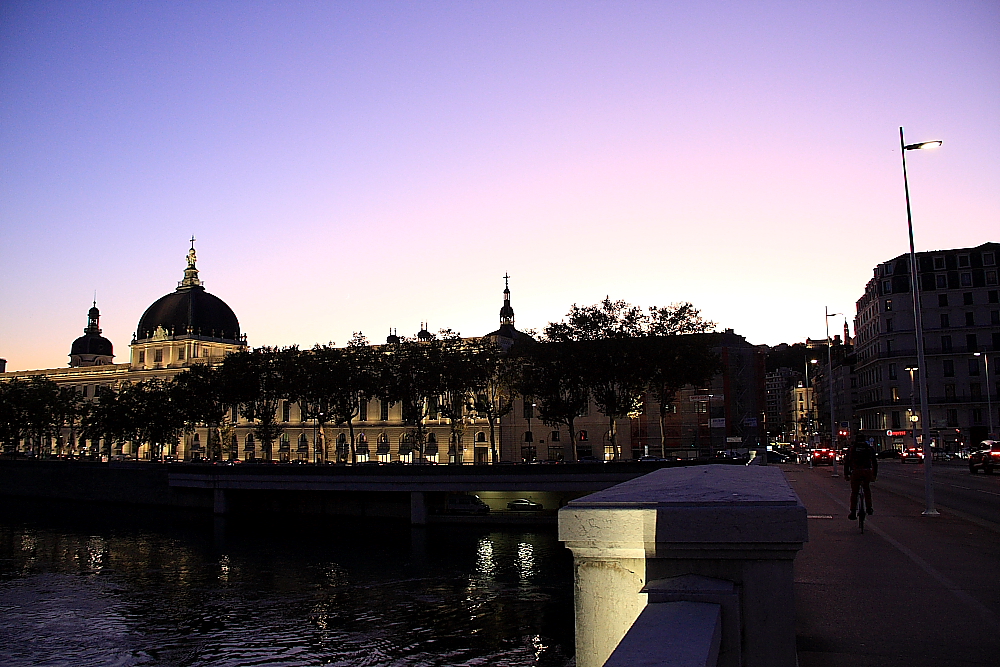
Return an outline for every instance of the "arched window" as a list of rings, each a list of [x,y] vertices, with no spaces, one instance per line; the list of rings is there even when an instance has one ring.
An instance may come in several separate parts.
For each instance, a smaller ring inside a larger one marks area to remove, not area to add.
[[[525,431],[523,437],[523,441],[527,443],[531,443],[534,442],[533,433],[530,431]]]
[[[248,460],[255,458],[255,444],[254,437],[252,433],[248,433],[245,439],[244,458]]]
[[[377,439],[376,453],[379,462],[389,462],[391,456],[389,439],[385,433],[380,433]]]
[[[428,456],[436,456],[438,453],[438,445],[436,435],[433,433],[429,433],[427,443],[425,449],[425,454]]]
[[[588,432],[585,430],[580,430],[578,434],[578,440],[582,442],[587,441],[588,441]]]
[[[405,433],[399,437],[399,447],[398,451],[400,456],[408,455],[411,453],[413,445],[413,434]]]
[[[344,433],[340,433],[337,438],[337,443],[336,445],[338,460],[342,461],[346,461],[350,455],[347,437]]]
[[[279,452],[286,452],[290,451],[290,443],[289,438],[287,434],[282,434],[280,438],[279,445]]]
[[[197,433],[195,433],[193,437],[192,448],[194,450],[201,450],[200,435]]]
[[[550,435],[550,441],[553,442],[560,442],[561,436],[560,431],[552,431]]]
[[[253,433],[247,433],[245,440],[245,450],[253,450],[255,445]]]
[[[307,436],[303,433],[298,437],[297,447],[297,451],[301,453],[307,453],[309,444]]]
[[[369,446],[367,436],[362,431],[357,437],[356,444],[357,454],[367,456],[369,453]]]
[[[483,443],[487,442],[486,432],[482,431],[476,432],[475,441],[478,443]]]

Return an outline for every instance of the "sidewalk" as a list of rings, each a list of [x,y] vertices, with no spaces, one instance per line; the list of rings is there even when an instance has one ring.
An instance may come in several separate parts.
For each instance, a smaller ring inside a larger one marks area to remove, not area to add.
[[[860,535],[856,521],[847,521],[850,486],[841,478],[833,478],[831,467],[780,466],[807,509],[810,540],[795,560],[795,581],[798,653],[800,667],[895,667],[1000,665],[1000,534],[947,514],[934,518],[920,516],[922,505],[873,486],[875,515],[866,523],[866,533]]]

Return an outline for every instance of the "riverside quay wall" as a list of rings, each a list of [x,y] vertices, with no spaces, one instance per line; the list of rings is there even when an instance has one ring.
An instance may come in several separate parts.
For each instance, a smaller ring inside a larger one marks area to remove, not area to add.
[[[238,514],[263,512],[397,518],[416,524],[464,521],[480,523],[556,523],[556,511],[575,498],[607,488],[664,467],[693,465],[697,462],[632,462],[553,465],[389,465],[373,466],[223,465],[118,461],[107,463],[72,460],[44,460],[0,459],[0,495],[79,502],[115,503],[192,509],[221,514]],[[450,496],[476,494],[490,507],[490,513],[461,515],[449,509]],[[523,497],[542,507],[526,511],[509,511],[507,503]]]

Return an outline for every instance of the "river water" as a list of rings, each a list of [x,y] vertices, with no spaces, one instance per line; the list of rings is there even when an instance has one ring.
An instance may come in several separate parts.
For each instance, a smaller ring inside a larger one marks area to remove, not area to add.
[[[265,517],[225,521],[202,515],[126,510],[117,507],[13,502],[5,499],[0,508],[0,665],[117,665],[280,665],[393,666],[522,665],[561,666],[573,664],[572,558],[556,539],[554,530],[491,530],[452,526],[419,528],[387,521],[288,520]]]

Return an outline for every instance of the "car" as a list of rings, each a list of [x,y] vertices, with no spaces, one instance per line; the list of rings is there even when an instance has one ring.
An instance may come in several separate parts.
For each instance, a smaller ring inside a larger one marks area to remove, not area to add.
[[[834,451],[829,449],[816,449],[812,451],[810,458],[812,465],[834,465]]]
[[[922,450],[915,447],[910,447],[903,450],[900,455],[901,463],[913,462],[918,463],[922,463],[924,459],[924,455]]]
[[[792,462],[792,459],[787,455],[777,451],[767,451],[766,457],[767,459],[767,463],[777,463],[781,464],[788,463]]]
[[[886,449],[881,451],[876,454],[877,458],[881,459],[896,458],[900,458],[900,451],[896,449]]]
[[[981,442],[981,448],[969,455],[969,465],[970,473],[975,474],[977,469],[981,469],[987,474],[992,474],[994,470],[1000,468],[1000,441],[989,440]]]
[[[518,498],[507,503],[507,509],[513,511],[541,511],[544,509],[542,504],[523,498]]]
[[[480,499],[478,495],[470,494],[456,494],[448,497],[446,503],[446,512],[453,514],[488,514],[490,511],[490,507]]]

